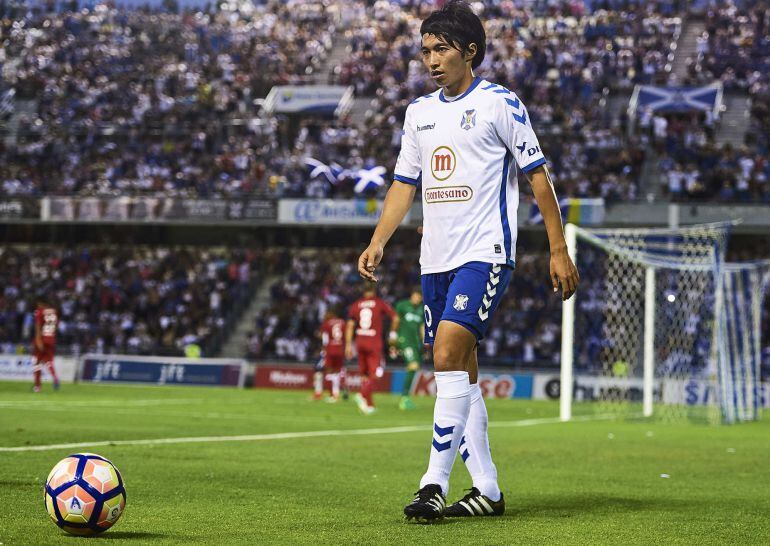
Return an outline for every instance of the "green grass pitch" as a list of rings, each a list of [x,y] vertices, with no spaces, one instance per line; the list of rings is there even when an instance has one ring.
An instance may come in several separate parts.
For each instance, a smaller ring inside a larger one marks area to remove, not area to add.
[[[403,523],[402,506],[409,501],[427,464],[433,400],[416,398],[417,410],[407,413],[396,410],[396,397],[378,394],[379,413],[369,417],[358,415],[352,402],[333,405],[309,402],[307,392],[207,388],[64,385],[60,392],[31,393],[27,384],[0,382],[0,447],[191,437],[215,437],[337,430],[336,435],[138,445],[129,443],[36,451],[0,451],[0,544],[72,544],[77,540],[110,540],[110,544],[405,543],[510,544],[770,544],[770,425],[767,421],[729,427],[610,421],[555,423],[559,407],[553,402],[488,400],[491,444],[508,506],[504,517],[449,520],[429,527]],[[72,452],[96,452],[112,460],[124,475],[128,500],[125,512],[115,527],[96,539],[70,538],[50,521],[42,503],[42,484],[53,464]],[[449,500],[457,499],[469,485],[469,476],[458,456],[454,469]],[[344,432],[396,427],[403,430],[363,434]]]

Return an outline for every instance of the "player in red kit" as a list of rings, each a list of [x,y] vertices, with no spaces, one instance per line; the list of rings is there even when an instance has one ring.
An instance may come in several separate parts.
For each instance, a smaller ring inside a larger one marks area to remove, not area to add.
[[[54,366],[55,346],[58,317],[56,310],[49,305],[45,296],[39,296],[34,316],[35,328],[35,336],[33,342],[33,356],[34,392],[40,392],[41,386],[41,373],[43,366],[47,367],[53,379],[53,389],[59,389],[59,382]]]
[[[345,321],[333,310],[329,310],[319,330],[322,342],[322,351],[319,369],[317,369],[314,378],[314,399],[319,400],[322,395],[324,378],[330,382],[330,397],[327,402],[338,402],[340,393],[340,386],[344,378],[345,342]]]
[[[390,320],[390,338],[396,340],[399,323],[399,318],[391,306],[376,295],[375,284],[367,283],[362,297],[353,303],[349,308],[346,332],[346,358],[350,359],[353,355],[353,338],[355,332],[355,345],[358,356],[359,368],[362,377],[361,392],[355,396],[355,400],[360,410],[366,414],[374,412],[374,405],[372,397],[373,382],[383,374],[383,319],[387,316]]]

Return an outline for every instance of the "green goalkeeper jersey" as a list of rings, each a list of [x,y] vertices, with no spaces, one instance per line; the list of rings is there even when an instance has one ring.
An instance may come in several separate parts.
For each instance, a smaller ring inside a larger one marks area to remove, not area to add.
[[[421,334],[421,328],[423,324],[423,310],[421,305],[413,305],[407,298],[397,303],[395,310],[400,319],[400,323],[398,331],[398,344],[399,348],[409,347],[417,350],[421,350],[423,344],[423,340]]]

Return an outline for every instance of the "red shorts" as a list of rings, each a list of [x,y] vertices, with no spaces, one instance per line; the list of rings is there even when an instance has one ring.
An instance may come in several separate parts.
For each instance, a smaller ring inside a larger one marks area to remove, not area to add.
[[[43,344],[43,350],[33,349],[33,355],[36,364],[51,363],[53,362],[55,354],[55,345],[47,344]]]
[[[377,368],[381,366],[383,362],[383,354],[381,348],[376,349],[372,349],[364,347],[357,347],[359,367],[359,370],[361,374],[371,378],[375,378]]]
[[[324,358],[324,368],[326,371],[335,372],[335,373],[340,371],[344,364],[344,354],[332,355],[326,354]]]

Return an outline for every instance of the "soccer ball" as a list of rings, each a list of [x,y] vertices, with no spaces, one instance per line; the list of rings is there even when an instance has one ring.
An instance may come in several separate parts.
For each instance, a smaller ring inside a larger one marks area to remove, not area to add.
[[[117,521],[125,508],[126,494],[123,480],[117,468],[108,460],[96,454],[85,453],[68,456],[55,465],[48,476],[44,490],[44,502],[49,515],[58,526],[69,533],[77,535],[92,535],[105,531]]]

